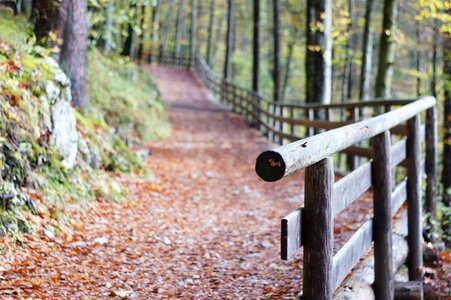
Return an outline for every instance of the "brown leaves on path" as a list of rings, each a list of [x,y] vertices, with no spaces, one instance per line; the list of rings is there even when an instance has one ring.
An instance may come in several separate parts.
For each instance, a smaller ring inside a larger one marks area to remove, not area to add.
[[[155,77],[170,111],[170,117],[175,129],[170,139],[149,145],[152,154],[147,162],[157,176],[153,182],[128,176],[120,178],[130,191],[129,198],[122,204],[99,202],[91,204],[89,209],[74,214],[73,232],[56,236],[46,235],[44,231],[25,238],[25,247],[13,247],[1,258],[0,287],[0,299],[36,298],[41,299],[91,299],[114,298],[153,299],[282,299],[287,296],[295,296],[301,288],[301,254],[288,262],[280,261],[279,240],[281,218],[302,204],[302,173],[273,184],[265,183],[258,179],[254,170],[255,157],[271,145],[254,130],[250,129],[242,118],[226,111],[224,107],[211,101],[211,96],[191,73],[162,67],[149,68]],[[368,204],[364,202],[342,219],[347,221],[360,214],[363,223]],[[336,233],[338,242],[342,231],[337,229]]]

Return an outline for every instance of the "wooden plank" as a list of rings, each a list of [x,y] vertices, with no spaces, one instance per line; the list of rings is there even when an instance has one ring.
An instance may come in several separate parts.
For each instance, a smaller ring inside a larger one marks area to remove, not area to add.
[[[338,288],[344,279],[350,272],[370,247],[373,240],[372,229],[373,231],[373,219],[370,219],[363,224],[336,254],[333,259],[333,267],[334,289]],[[391,200],[392,204],[391,217],[395,215],[406,199],[406,181],[404,181],[398,185],[392,193]]]
[[[425,136],[426,144],[426,172],[427,176],[426,183],[426,211],[430,214],[433,219],[436,219],[437,207],[437,146],[438,142],[437,119],[437,112],[435,107],[429,108],[426,113],[426,138]]]
[[[285,176],[289,175],[360,142],[375,136],[411,118],[419,113],[428,109],[436,104],[435,98],[431,97],[423,97],[422,99],[406,105],[398,109],[373,118],[332,130],[291,143],[272,150],[266,151],[257,158],[256,170],[258,175],[271,173],[277,170],[277,176],[272,176],[272,179],[279,180]],[[284,168],[272,171],[274,167],[269,161],[275,158],[282,159]],[[264,176],[260,178],[266,180]]]
[[[406,200],[407,198],[407,179],[406,179],[399,184],[392,193],[392,216],[395,215],[400,208]]]
[[[405,160],[407,155],[406,152],[407,139],[403,139],[402,140],[398,142],[391,147],[391,166],[392,168],[398,165]]]
[[[374,219],[373,224],[375,268],[375,277],[374,288],[376,299],[393,299],[394,292],[392,268],[392,247],[391,188],[390,146],[390,134],[388,130],[374,137],[373,141],[374,145],[374,149],[373,180],[373,201]]]
[[[408,226],[409,232],[408,236],[409,252],[408,264],[409,266],[409,280],[413,281],[422,279],[422,241],[421,186],[421,154],[420,131],[420,118],[418,114],[408,121],[408,125],[409,133],[407,142],[408,162],[407,172],[408,174],[407,188],[408,210]]]
[[[329,157],[318,162],[306,169],[305,178],[305,211],[304,215],[305,223],[309,226],[304,228],[303,233],[305,237],[304,242],[304,259],[303,276],[304,296],[306,300],[321,299],[331,299],[332,295],[332,275],[333,237],[333,227],[332,208],[331,204],[334,179],[332,158]]]
[[[301,207],[291,213],[281,220],[281,260],[288,260],[302,245],[302,216],[304,208]]]
[[[340,213],[346,208],[354,201],[364,193],[370,188],[372,184],[371,167],[372,162],[367,162],[334,184],[334,190],[332,200],[332,213],[333,217],[337,216]]]
[[[351,238],[336,254],[333,259],[333,265],[332,269],[333,277],[333,290],[336,290],[344,279],[349,274],[353,267],[357,264],[364,253],[368,250],[372,243],[373,239],[372,230],[373,232],[373,220],[369,220],[363,224]]]
[[[398,300],[422,300],[424,299],[423,282],[421,281],[409,281],[405,282],[395,282],[395,299]]]

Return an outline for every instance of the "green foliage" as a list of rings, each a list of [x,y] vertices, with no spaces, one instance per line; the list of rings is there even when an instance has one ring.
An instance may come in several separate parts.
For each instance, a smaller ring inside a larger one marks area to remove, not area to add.
[[[134,172],[143,174],[142,162],[136,154],[130,150],[118,133],[126,133],[128,140],[151,139],[164,136],[169,127],[164,109],[155,86],[148,75],[141,71],[134,64],[116,57],[108,58],[93,50],[90,55],[89,74],[92,106],[88,111],[76,112],[78,142],[78,152],[75,166],[69,170],[62,163],[62,157],[52,143],[52,109],[53,101],[49,94],[49,83],[57,89],[62,98],[68,90],[57,80],[57,75],[60,70],[49,63],[52,50],[36,46],[29,26],[23,18],[0,12],[0,230],[0,235],[8,233],[20,240],[20,232],[30,232],[32,223],[30,215],[36,213],[34,202],[38,207],[39,213],[43,211],[60,220],[66,219],[65,212],[68,206],[78,205],[101,198],[112,201],[123,199],[126,192],[115,178],[119,172]],[[157,129],[160,121],[165,129]]]
[[[159,94],[157,88],[148,74],[140,69],[126,58],[118,56],[104,56],[98,50],[94,49],[89,53],[89,60],[88,85],[90,98],[93,108],[101,113],[100,117],[104,118],[107,124],[115,129],[124,140],[138,140],[149,141],[167,136],[170,128],[165,110]]]

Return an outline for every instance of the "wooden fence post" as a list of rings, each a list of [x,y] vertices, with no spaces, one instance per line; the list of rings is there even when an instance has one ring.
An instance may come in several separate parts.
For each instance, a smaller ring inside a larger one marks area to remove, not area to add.
[[[306,168],[305,177],[305,224],[307,224],[304,231],[304,267],[303,272],[304,284],[304,299],[309,300],[315,300],[332,299],[332,270],[333,248],[333,229],[332,206],[332,196],[334,181],[332,157],[328,157]]]
[[[347,110],[347,119],[348,121],[357,122],[358,120],[358,108],[356,107],[352,107]],[[347,163],[347,170],[350,171],[354,170],[355,169],[357,164],[356,157],[356,156],[351,154],[347,154],[346,165]]]
[[[408,259],[409,275],[409,281],[417,281],[422,279],[422,221],[421,190],[421,161],[420,122],[420,116],[417,115],[407,122],[408,129],[407,148],[408,155],[407,160],[408,165],[407,170],[408,174],[407,187],[408,217],[408,237],[409,255]]]
[[[278,129],[281,134],[279,134],[278,139],[279,145],[283,145],[283,138],[282,134],[284,129],[284,122],[280,121],[279,120],[279,124]],[[284,106],[282,105],[279,106],[279,111],[278,116],[283,118],[284,114]]]
[[[435,221],[437,210],[437,142],[438,138],[437,127],[437,112],[435,106],[426,111],[426,172],[427,176],[426,195],[426,210],[431,216]]]
[[[392,174],[390,164],[390,132],[386,131],[373,138],[374,149],[373,182],[373,201],[374,211],[373,240],[374,238],[375,275],[374,290],[376,299],[393,299],[394,295],[393,267],[392,256],[392,228],[391,205],[391,178]]]

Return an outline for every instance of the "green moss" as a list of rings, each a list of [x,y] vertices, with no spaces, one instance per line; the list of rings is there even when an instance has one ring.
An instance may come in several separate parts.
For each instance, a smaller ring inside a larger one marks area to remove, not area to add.
[[[7,194],[1,192],[3,188],[12,187],[18,191],[12,199],[2,200],[0,207],[0,234],[8,233],[20,240],[20,232],[30,232],[32,223],[23,216],[31,212],[27,191],[32,190],[35,198],[42,199],[43,209],[56,219],[68,223],[65,213],[68,204],[81,204],[101,198],[111,201],[119,201],[125,198],[126,191],[115,179],[116,174],[122,172],[135,172],[150,177],[151,173],[143,170],[141,161],[124,141],[151,140],[165,136],[169,129],[166,113],[158,92],[149,75],[127,60],[117,57],[107,57],[92,49],[89,57],[89,90],[92,107],[84,112],[76,112],[77,130],[79,137],[79,149],[74,169],[68,170],[62,165],[62,157],[51,144],[51,134],[48,123],[51,118],[51,104],[46,93],[46,86],[50,80],[61,89],[63,88],[54,79],[56,70],[43,59],[52,51],[35,45],[30,27],[22,17],[15,17],[5,12],[0,11],[0,198]],[[59,233],[58,225],[46,229],[52,233]]]
[[[149,141],[168,136],[170,128],[165,109],[158,91],[150,76],[141,70],[134,64],[125,58],[117,56],[104,56],[98,50],[94,49],[89,54],[89,72],[88,76],[89,88],[89,94],[92,106],[97,110],[102,112],[104,118],[108,124],[116,129],[123,139],[131,139]]]

